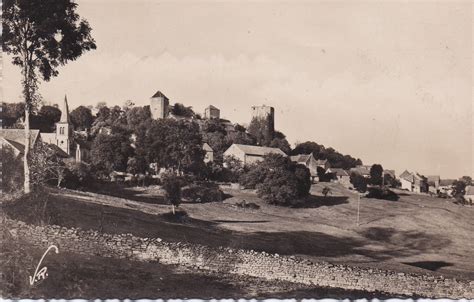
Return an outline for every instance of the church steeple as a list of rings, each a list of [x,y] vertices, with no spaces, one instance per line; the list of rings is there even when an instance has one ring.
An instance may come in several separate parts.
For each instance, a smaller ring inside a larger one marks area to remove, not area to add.
[[[63,105],[61,109],[61,116],[60,123],[65,123],[69,124],[69,113],[67,100],[67,96],[65,94]]]
[[[61,148],[65,152],[69,155],[71,154],[70,149],[70,140],[72,132],[72,126],[70,122],[69,115],[67,99],[67,96],[65,96],[62,108],[61,109],[61,117],[60,121],[56,125],[56,134],[57,146]]]

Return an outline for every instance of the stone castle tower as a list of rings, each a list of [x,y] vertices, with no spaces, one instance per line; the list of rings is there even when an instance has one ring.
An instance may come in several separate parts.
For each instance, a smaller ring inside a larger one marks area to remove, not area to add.
[[[150,108],[151,114],[153,119],[162,119],[168,117],[169,109],[169,100],[162,92],[158,91],[151,97],[150,104]]]
[[[70,121],[68,108],[67,97],[65,96],[62,108],[61,109],[61,116],[60,120],[56,125],[56,137],[57,143],[55,144],[70,156],[70,140],[72,128]]]
[[[274,119],[275,117],[274,108],[270,106],[263,105],[261,106],[252,106],[252,120],[257,119],[261,120],[265,120],[267,124],[268,130],[273,134],[275,127],[275,123]]]

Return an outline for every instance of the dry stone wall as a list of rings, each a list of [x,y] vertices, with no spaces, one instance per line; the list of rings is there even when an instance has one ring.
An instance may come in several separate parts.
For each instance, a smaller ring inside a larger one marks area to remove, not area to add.
[[[431,298],[474,298],[474,282],[437,277],[429,275],[420,275],[399,273],[374,269],[366,269],[326,263],[316,263],[296,257],[288,257],[275,254],[261,253],[245,250],[235,250],[227,248],[211,248],[206,246],[164,242],[158,238],[140,238],[130,234],[114,235],[57,226],[35,226],[26,224],[22,222],[5,219],[2,226],[9,230],[12,236],[27,240],[36,246],[46,248],[53,243],[58,246],[60,251],[151,262],[155,261],[165,264],[175,264],[220,273],[246,275],[272,280],[281,280],[306,284],[369,291],[380,291],[393,294],[399,294],[419,296]]]

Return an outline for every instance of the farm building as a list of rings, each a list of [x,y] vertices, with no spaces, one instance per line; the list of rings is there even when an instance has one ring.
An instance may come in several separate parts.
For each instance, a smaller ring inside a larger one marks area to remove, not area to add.
[[[264,156],[268,154],[278,154],[283,156],[287,156],[283,151],[278,148],[265,147],[259,146],[246,145],[238,144],[233,144],[223,153],[224,157],[228,156],[232,156],[241,161],[244,166],[247,165],[262,161]]]

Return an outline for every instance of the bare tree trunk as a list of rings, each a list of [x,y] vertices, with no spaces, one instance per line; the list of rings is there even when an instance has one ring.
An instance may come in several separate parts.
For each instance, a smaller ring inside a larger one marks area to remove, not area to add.
[[[24,159],[24,193],[26,194],[31,192],[30,183],[30,170],[28,162],[28,156],[30,149],[30,134],[29,113],[29,107],[27,103],[25,106],[25,119],[24,123],[25,133],[25,138]]]

